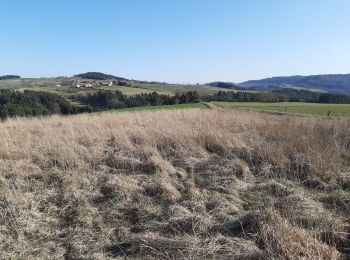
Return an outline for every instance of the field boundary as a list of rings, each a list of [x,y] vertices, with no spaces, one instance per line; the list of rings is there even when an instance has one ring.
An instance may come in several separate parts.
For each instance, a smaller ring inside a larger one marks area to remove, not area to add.
[[[223,106],[215,103],[213,102],[206,103],[202,102],[210,109],[214,109],[229,110],[238,110],[245,111],[256,112],[273,115],[286,116],[291,116],[308,117],[313,116],[311,117],[330,118],[349,118],[345,116],[331,116],[333,115],[328,116],[316,114],[308,113],[295,113],[285,112],[273,111],[250,108],[230,107]]]

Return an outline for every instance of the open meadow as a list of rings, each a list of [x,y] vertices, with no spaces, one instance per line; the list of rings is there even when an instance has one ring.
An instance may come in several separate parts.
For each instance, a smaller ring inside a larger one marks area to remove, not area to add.
[[[331,116],[339,116],[350,117],[350,104],[326,104],[314,103],[292,102],[280,102],[272,103],[250,102],[213,102],[219,106],[227,108],[232,108],[247,109],[264,111],[281,112],[294,113],[307,114],[311,114],[327,116],[328,114]]]
[[[66,117],[56,116],[32,119],[10,119],[0,124],[0,259],[122,259],[127,258],[150,259],[339,259],[349,257],[350,175],[350,120],[343,118],[332,118],[283,116],[236,110],[187,109],[120,113],[85,114]]]

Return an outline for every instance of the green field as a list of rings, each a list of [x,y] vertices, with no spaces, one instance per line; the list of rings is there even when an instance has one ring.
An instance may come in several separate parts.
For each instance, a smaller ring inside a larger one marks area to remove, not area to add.
[[[153,106],[137,107],[130,108],[111,110],[113,111],[106,111],[109,112],[137,112],[144,111],[163,110],[171,110],[182,109],[199,108],[203,109],[208,107],[201,103],[192,103],[190,104],[186,104],[168,105]]]
[[[21,88],[42,87],[53,87],[57,85],[58,84],[62,84],[63,80],[56,78],[21,78],[23,79],[18,79],[0,80],[0,89],[6,88],[10,88],[17,89]]]
[[[117,90],[122,92],[124,94],[130,96],[139,94],[144,93],[150,93],[154,92],[154,90],[144,89],[135,87],[117,86],[113,86],[109,87],[107,86],[105,87],[99,87],[99,89],[109,90],[113,91]]]
[[[272,103],[245,102],[213,102],[216,104],[223,107],[235,108],[248,109],[268,111],[272,111],[292,113],[312,114],[323,115],[328,115],[329,111],[331,116],[350,116],[350,104],[329,104],[307,103],[292,102]]]
[[[21,79],[0,80],[0,89],[8,88],[21,90],[30,89],[36,91],[43,91],[52,92],[65,95],[66,96],[70,94],[85,94],[86,92],[95,91],[98,89],[118,90],[122,92],[127,95],[133,95],[143,93],[157,92],[161,94],[175,95],[177,93],[182,93],[196,90],[202,95],[207,95],[215,93],[219,91],[238,91],[222,88],[213,87],[197,85],[164,84],[135,84],[130,87],[118,86],[113,86],[109,87],[105,86],[100,86],[87,89],[79,89],[73,86],[71,86],[69,78],[23,78]],[[61,87],[57,87],[58,84]]]
[[[228,89],[224,88],[214,87],[199,85],[188,85],[168,84],[139,84],[135,86],[134,87],[146,90],[151,90],[156,92],[170,95],[174,95],[177,93],[184,93],[188,91],[198,91],[200,95],[208,95],[216,93],[219,91],[230,91],[234,92],[241,91],[241,90]],[[258,92],[256,91],[244,91],[247,92]]]

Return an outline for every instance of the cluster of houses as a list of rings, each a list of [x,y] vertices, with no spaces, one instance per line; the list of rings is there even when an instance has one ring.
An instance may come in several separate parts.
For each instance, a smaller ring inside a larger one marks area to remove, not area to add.
[[[71,81],[71,85],[78,88],[88,88],[102,86],[109,86],[107,87],[116,86],[128,86],[132,84],[127,81],[123,80],[90,80],[78,79],[74,79]]]

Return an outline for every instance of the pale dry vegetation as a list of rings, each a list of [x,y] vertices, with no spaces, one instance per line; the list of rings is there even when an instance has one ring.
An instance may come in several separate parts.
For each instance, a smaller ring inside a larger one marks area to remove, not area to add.
[[[0,253],[2,259],[94,259],[127,258],[198,259],[208,258],[235,259],[333,259],[349,257],[350,171],[350,121],[345,119],[278,116],[239,111],[194,110],[129,113],[108,113],[100,115],[82,115],[71,117],[54,117],[43,119],[27,119],[11,120],[0,124]]]

